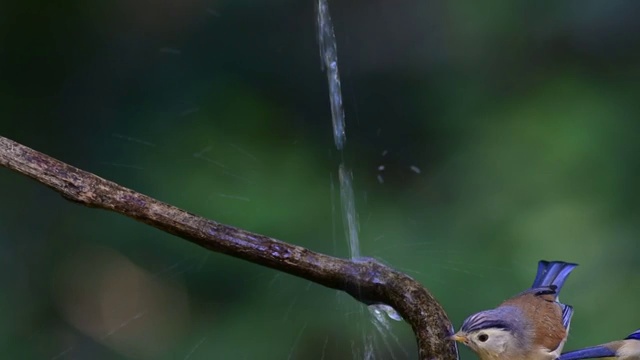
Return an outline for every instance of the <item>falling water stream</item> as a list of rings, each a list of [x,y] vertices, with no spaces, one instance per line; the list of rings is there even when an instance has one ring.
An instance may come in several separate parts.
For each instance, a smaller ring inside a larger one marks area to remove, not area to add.
[[[322,68],[326,73],[328,81],[334,138],[335,144],[338,150],[342,150],[346,141],[345,121],[338,65],[337,52],[337,45],[329,10],[329,6],[327,0],[318,0],[316,8],[317,16],[317,32]]]
[[[322,68],[327,75],[333,130],[334,141],[337,149],[343,151],[346,144],[345,118],[342,98],[340,78],[338,67],[337,44],[331,19],[327,0],[317,0],[316,6],[317,14],[317,30]],[[345,235],[349,248],[349,254],[352,259],[360,258],[359,226],[354,196],[352,172],[342,157],[339,167],[339,183],[342,218],[345,229]],[[387,338],[392,335],[388,319],[400,321],[401,317],[392,307],[382,304],[368,306],[371,321],[387,346]],[[363,333],[364,343],[364,359],[371,359],[375,357],[373,351],[372,337]]]

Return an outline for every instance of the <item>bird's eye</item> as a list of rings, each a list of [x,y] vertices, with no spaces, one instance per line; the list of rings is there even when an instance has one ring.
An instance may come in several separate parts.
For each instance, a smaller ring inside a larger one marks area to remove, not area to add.
[[[483,333],[483,334],[478,335],[478,340],[481,342],[485,342],[487,341],[489,337],[488,335]]]

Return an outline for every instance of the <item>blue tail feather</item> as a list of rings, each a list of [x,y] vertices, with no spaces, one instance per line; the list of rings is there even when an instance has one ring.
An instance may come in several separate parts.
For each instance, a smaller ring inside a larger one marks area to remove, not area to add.
[[[616,355],[614,351],[602,346],[595,346],[564,353],[559,357],[559,360],[574,360],[594,358],[613,357]]]
[[[550,261],[540,260],[538,266],[538,270],[534,281],[531,288],[536,288],[554,286],[556,287],[556,294],[558,294],[572,270],[578,265],[573,263],[569,263],[560,261]]]

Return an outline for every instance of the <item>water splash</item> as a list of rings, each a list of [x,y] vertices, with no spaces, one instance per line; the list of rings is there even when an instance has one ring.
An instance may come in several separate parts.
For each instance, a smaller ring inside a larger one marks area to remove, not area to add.
[[[398,338],[393,333],[389,319],[399,321],[403,320],[398,313],[390,306],[382,304],[374,305],[368,307],[369,311],[372,315],[371,322],[377,330],[379,335],[389,352],[389,356],[393,359],[397,359],[393,351],[393,347],[389,341],[389,337],[394,341],[398,349],[403,349],[403,348]],[[407,352],[403,351],[405,356],[409,356]]]
[[[387,317],[393,320],[398,321],[402,321],[403,319],[397,311],[393,307],[383,304],[377,304],[375,305],[371,305],[368,307],[370,311],[374,316],[380,323],[387,324]]]
[[[334,141],[338,150],[342,150],[346,142],[345,121],[338,65],[337,52],[337,45],[328,6],[327,0],[318,0],[316,4],[317,22],[317,32],[320,51],[321,63],[323,69],[327,75],[332,116]]]

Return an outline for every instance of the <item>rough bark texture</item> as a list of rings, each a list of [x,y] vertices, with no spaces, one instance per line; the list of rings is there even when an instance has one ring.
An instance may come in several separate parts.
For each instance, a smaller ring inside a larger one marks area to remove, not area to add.
[[[64,163],[13,141],[0,136],[0,165],[21,173],[53,189],[69,200],[91,207],[110,210],[135,219],[199,245],[210,250],[226,254],[288,273],[334,289],[345,291],[358,300],[366,304],[382,303],[392,306],[411,325],[416,336],[421,359],[457,359],[457,350],[454,343],[446,339],[451,333],[451,324],[441,306],[429,292],[419,283],[410,277],[370,258],[349,260],[332,257],[261,235],[206,219],[144,195]]]

